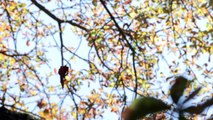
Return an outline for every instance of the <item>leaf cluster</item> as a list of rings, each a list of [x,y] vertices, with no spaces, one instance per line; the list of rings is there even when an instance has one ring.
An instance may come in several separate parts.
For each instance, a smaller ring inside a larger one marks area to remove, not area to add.
[[[153,114],[157,112],[169,110],[173,110],[172,109],[178,112],[180,117],[179,116],[179,120],[184,120],[188,119],[184,116],[184,113],[188,113],[192,115],[197,114],[201,114],[206,108],[211,106],[212,104],[213,106],[213,98],[211,98],[202,103],[201,103],[196,106],[190,106],[186,108],[184,108],[184,104],[190,100],[191,100],[198,94],[201,89],[201,87],[200,87],[195,90],[188,96],[186,98],[183,102],[178,104],[178,102],[183,93],[186,88],[188,83],[190,81],[180,75],[179,77],[177,77],[174,84],[171,88],[170,90],[173,103],[174,104],[175,104],[176,108],[172,108],[173,105],[168,105],[161,100],[151,97],[141,97],[134,100],[130,106],[131,107],[126,108],[126,109],[122,115],[123,115],[124,120],[134,120],[145,117],[145,116],[149,114]]]

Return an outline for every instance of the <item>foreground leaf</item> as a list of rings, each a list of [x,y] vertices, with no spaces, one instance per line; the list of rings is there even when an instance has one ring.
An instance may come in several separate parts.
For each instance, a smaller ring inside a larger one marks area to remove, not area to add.
[[[174,102],[174,103],[178,104],[177,103],[179,99],[183,94],[184,90],[186,87],[187,83],[187,79],[183,78],[185,77],[179,76],[181,77],[176,78],[175,83],[172,87],[171,90],[171,95],[172,99]]]
[[[205,102],[202,104],[197,105],[199,106],[192,106],[182,110],[182,112],[187,112],[191,114],[199,114],[203,112],[206,108],[211,106],[212,104],[213,106],[213,98],[209,99]]]
[[[133,120],[144,117],[145,116],[149,114],[153,114],[153,113],[169,109],[171,107],[169,106],[162,101],[161,100],[150,97],[142,97],[140,98],[139,98],[134,101],[133,101],[132,105],[128,108],[126,112],[127,116],[125,120]]]

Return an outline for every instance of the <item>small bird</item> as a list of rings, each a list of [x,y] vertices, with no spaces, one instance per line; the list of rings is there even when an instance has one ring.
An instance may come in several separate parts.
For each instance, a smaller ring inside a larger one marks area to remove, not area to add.
[[[64,87],[65,76],[68,74],[68,69],[70,69],[66,66],[61,66],[58,72],[58,73],[60,76],[60,80],[62,87],[63,89]]]

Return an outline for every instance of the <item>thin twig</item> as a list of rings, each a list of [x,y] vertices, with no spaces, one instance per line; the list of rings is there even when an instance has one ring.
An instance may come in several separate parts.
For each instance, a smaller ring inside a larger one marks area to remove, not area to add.
[[[88,29],[76,23],[75,23],[71,20],[64,20],[60,19],[53,14],[43,6],[40,4],[35,0],[31,0],[31,2],[41,10],[47,14],[49,16],[56,21],[60,23],[69,23],[69,24],[79,28],[85,31],[88,31]]]
[[[137,76],[137,72],[135,64],[135,53],[136,53],[134,49],[126,37],[126,35],[125,34],[116,21],[114,17],[109,10],[106,5],[104,1],[102,0],[100,0],[100,1],[106,10],[107,12],[108,13],[115,24],[115,25],[118,29],[118,30],[124,39],[128,46],[132,52],[133,67],[135,79],[135,86],[134,90],[135,94],[135,99],[137,96],[138,82]]]

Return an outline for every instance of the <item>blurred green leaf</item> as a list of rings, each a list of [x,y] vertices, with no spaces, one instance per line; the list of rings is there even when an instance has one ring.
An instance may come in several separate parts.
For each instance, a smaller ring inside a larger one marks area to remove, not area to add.
[[[92,0],[92,3],[96,8],[97,4],[97,0]]]
[[[187,112],[191,114],[199,114],[203,112],[206,108],[211,106],[212,104],[213,106],[213,98],[209,99],[205,102],[202,104],[197,105],[199,106],[192,106],[182,110],[181,112]]]
[[[177,104],[177,103],[179,99],[183,94],[185,87],[186,89],[187,83],[187,79],[183,78],[185,77],[179,76],[181,77],[176,78],[175,83],[172,87],[170,91],[171,91],[171,96],[173,101]]]
[[[134,118],[140,118],[145,116],[149,114],[153,114],[153,113],[169,109],[171,107],[169,106],[162,101],[158,99],[156,99],[152,97],[142,97],[140,98],[139,98],[133,101],[132,106],[131,104],[130,109],[134,111],[134,115],[131,115],[133,119]]]
[[[209,5],[213,7],[213,0],[210,0],[209,3]]]

